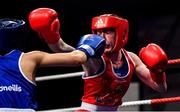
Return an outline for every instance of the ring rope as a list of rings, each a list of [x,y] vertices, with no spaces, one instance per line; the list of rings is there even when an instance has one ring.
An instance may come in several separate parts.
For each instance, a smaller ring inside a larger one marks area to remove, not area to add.
[[[57,79],[70,78],[72,77],[83,76],[81,75],[85,73],[83,72],[73,72],[75,73],[70,73],[62,74],[52,75],[46,76],[36,77],[36,81],[41,81],[52,80]]]
[[[179,64],[180,63],[180,59],[170,59],[172,60],[168,60],[168,64]]]
[[[153,99],[145,100],[133,101],[127,102],[123,102],[121,106],[120,104],[120,107],[135,106],[140,105],[147,105],[158,104],[165,103],[176,102],[180,102],[180,96],[176,96],[178,97],[163,98]]]

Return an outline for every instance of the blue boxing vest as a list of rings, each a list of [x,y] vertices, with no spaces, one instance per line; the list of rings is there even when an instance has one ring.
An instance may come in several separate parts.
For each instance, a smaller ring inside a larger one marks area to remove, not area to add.
[[[36,84],[29,80],[28,79],[23,73],[20,66],[20,61],[23,54],[24,53],[18,50],[14,50],[9,53],[0,57],[0,108],[11,108],[28,109],[32,109],[36,110],[37,108],[37,103],[35,100],[36,88]]]

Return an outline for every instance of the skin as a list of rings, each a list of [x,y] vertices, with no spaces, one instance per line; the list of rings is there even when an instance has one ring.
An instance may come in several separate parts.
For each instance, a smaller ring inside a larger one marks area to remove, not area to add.
[[[54,66],[79,66],[84,63],[86,62],[87,58],[84,52],[77,50],[75,50],[75,51],[67,53],[52,53],[52,54],[41,51],[35,51],[24,53],[21,60],[20,64],[23,72],[26,76],[27,78],[33,82],[35,82],[35,80],[36,72],[37,68],[41,67]]]
[[[115,33],[112,33],[115,31],[109,30],[105,30],[101,29],[103,30],[98,30],[97,33],[97,35],[99,35],[105,38],[106,42],[106,47],[104,53],[110,53],[113,49],[113,47],[115,43]]]
[[[51,51],[58,52],[70,52],[76,49],[71,46],[67,44],[60,38],[58,42],[55,44],[48,44],[48,46],[53,50]]]

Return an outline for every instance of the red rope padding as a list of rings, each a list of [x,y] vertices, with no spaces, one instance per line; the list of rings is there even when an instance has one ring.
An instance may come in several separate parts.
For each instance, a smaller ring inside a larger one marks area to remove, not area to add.
[[[153,99],[143,100],[135,101],[123,102],[121,106],[120,104],[120,107],[127,107],[131,106],[144,105],[149,105],[158,104],[167,103],[176,102],[180,102],[180,96],[176,97],[164,98]]]
[[[179,64],[180,63],[180,59],[171,59],[173,60],[168,60],[168,64]]]
[[[151,100],[151,104],[165,103],[175,102],[179,102],[180,101],[180,97],[170,97],[172,98],[167,98],[153,99]]]

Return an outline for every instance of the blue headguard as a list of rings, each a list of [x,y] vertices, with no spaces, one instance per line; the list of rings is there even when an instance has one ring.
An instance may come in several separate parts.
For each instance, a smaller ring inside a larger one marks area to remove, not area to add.
[[[6,19],[0,19],[0,52],[9,52],[11,50],[16,49],[20,50],[24,50],[25,46],[25,41],[26,35],[27,31],[26,33],[25,21],[16,19],[4,18]]]

